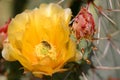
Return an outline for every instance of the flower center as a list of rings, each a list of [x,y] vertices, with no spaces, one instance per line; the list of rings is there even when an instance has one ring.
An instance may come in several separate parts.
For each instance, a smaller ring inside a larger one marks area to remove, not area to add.
[[[35,46],[35,52],[38,57],[43,58],[48,56],[52,59],[55,60],[56,59],[56,55],[55,48],[50,45],[47,41],[42,41],[41,43]]]

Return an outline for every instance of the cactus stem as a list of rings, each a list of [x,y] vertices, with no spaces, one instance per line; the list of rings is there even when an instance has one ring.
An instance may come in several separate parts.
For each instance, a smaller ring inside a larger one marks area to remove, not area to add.
[[[82,73],[84,80],[88,80],[85,74],[82,72]]]
[[[103,66],[102,65],[100,61],[97,56],[95,51],[93,51],[93,53],[97,62],[99,66]]]
[[[120,12],[120,9],[107,9],[107,11],[112,12]]]
[[[109,1],[111,9],[113,9],[112,1],[110,0]]]
[[[101,10],[101,14],[106,18],[112,23],[115,25],[117,24],[109,17],[102,11]]]
[[[116,46],[114,42],[110,40],[112,47],[116,50],[119,55],[120,55],[120,49]]]
[[[98,27],[98,31],[97,38],[100,38],[100,34],[101,26],[101,18],[99,18]],[[97,44],[99,44],[99,40],[97,40]]]
[[[99,57],[99,60],[103,59],[107,54],[108,48],[109,50],[110,42],[109,40],[107,44],[101,57]]]
[[[116,23],[103,12],[103,8],[98,6],[93,2],[92,1],[93,6],[106,18],[113,24],[116,25]]]
[[[104,70],[119,70],[120,68],[120,66],[116,67],[112,67],[102,66],[96,66],[95,69]]]
[[[112,36],[112,37],[118,34],[119,32],[120,34],[120,30],[116,31],[110,35]]]
[[[60,4],[65,1],[63,0],[59,0],[61,1],[57,2],[57,4]]]
[[[69,71],[63,80],[66,80],[71,73],[73,71]]]
[[[119,0],[117,0],[117,3],[120,8],[120,4]]]
[[[119,30],[115,32],[106,36],[107,37],[101,37],[93,38],[93,40],[110,40],[111,38],[112,37],[113,37],[119,33],[120,33],[120,30]]]

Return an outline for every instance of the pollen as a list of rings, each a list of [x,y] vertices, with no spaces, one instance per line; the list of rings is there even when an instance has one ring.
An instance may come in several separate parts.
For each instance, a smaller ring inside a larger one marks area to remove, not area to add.
[[[57,59],[56,58],[56,55],[55,48],[52,46],[46,41],[42,41],[41,43],[35,46],[35,52],[37,56],[41,58],[48,57],[48,56],[53,60]]]

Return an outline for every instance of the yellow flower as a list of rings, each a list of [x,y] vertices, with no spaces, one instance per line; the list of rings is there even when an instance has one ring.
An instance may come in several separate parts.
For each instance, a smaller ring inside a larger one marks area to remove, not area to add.
[[[71,16],[71,10],[67,8],[68,9],[62,9],[59,5],[51,3],[52,4],[43,4],[38,8],[37,8],[32,11],[28,10],[20,14],[19,14],[13,19],[12,20],[8,28],[8,38],[5,42],[4,44],[4,48],[2,52],[3,57],[7,60],[12,61],[18,60],[22,65],[23,65],[24,69],[31,71],[35,76],[47,75],[51,75],[56,72],[63,71],[64,71],[63,67],[65,63],[69,61],[74,59],[75,55],[75,46],[74,42],[70,39],[69,35],[70,35],[69,27],[69,23]]]

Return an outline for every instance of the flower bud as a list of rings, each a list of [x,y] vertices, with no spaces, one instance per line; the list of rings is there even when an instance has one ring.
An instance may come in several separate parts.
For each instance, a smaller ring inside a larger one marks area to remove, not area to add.
[[[0,27],[0,49],[2,46],[2,44],[5,39],[6,39],[7,35],[8,25],[10,24],[11,20],[10,18],[4,25]]]
[[[95,25],[93,17],[91,13],[89,13],[87,9],[83,7],[78,14],[74,19],[74,21],[72,27],[75,32],[76,38],[79,39],[83,38],[90,39],[91,39],[94,34],[95,30]]]

